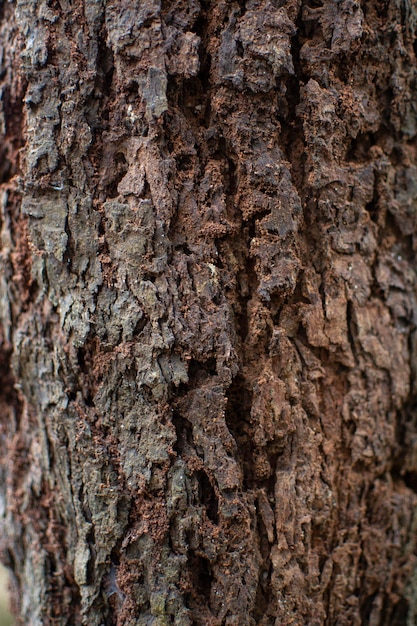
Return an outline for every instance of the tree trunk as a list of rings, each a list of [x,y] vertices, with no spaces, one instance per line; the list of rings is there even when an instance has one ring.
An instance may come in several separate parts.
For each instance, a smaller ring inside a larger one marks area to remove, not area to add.
[[[230,626],[407,625],[416,624],[416,527],[417,481],[416,374],[417,72],[416,67],[417,5],[409,0],[176,0],[20,0],[0,3],[0,170],[1,474],[2,556],[13,572],[13,599],[19,625]]]

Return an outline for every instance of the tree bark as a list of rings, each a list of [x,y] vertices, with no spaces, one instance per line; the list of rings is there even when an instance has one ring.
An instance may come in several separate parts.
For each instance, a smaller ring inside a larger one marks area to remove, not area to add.
[[[12,571],[14,608],[20,625],[224,626],[414,625],[417,621],[416,519],[417,489],[416,369],[417,75],[416,67],[417,5],[407,0],[231,0],[20,0],[0,4],[0,324],[1,489],[2,556]]]

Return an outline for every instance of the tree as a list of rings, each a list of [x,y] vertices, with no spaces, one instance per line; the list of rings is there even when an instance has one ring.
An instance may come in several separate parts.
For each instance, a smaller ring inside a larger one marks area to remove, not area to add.
[[[230,0],[106,0],[19,0],[1,4],[0,90],[1,271],[0,275],[2,556],[13,572],[14,607],[22,625],[155,625],[410,625],[416,623],[416,506],[417,502],[416,367],[416,52],[417,7],[406,0]]]

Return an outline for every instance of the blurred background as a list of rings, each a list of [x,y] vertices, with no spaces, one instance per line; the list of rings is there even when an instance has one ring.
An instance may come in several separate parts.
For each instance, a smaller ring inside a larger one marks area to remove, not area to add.
[[[9,576],[7,570],[0,564],[0,626],[11,626],[14,624],[14,620],[9,611],[9,595],[8,586]]]

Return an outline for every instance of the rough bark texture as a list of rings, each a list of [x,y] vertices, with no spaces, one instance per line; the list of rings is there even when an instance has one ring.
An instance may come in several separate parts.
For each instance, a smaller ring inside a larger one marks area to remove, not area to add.
[[[0,4],[0,185],[1,235],[0,314],[1,501],[3,557],[13,570],[15,608],[23,625],[300,625],[415,625],[417,462],[416,374],[417,78],[415,50],[417,6],[407,0],[239,1],[211,0],[19,0]]]

